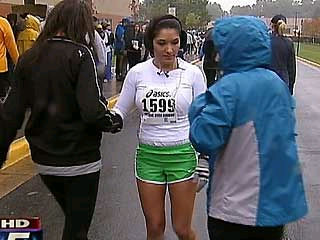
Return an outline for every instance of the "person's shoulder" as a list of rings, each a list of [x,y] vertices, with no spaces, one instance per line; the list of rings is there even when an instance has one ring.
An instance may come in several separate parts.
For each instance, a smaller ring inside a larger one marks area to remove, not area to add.
[[[10,26],[10,24],[6,18],[2,17],[0,17],[0,28],[4,30],[8,30],[8,29]]]
[[[143,62],[139,63],[130,69],[130,71],[137,73],[145,72],[149,70],[150,69],[152,69],[152,59],[149,59]]]
[[[50,43],[61,43],[63,47],[68,48],[86,49],[90,50],[89,49],[88,47],[80,43],[73,41],[70,39],[63,37],[52,37],[54,38],[49,38],[47,41]]]
[[[1,23],[6,24],[8,23],[9,24],[8,20],[5,18],[0,16],[0,24],[3,24]]]
[[[284,34],[284,38],[288,40],[289,41],[293,42],[293,38],[291,36],[285,35]]]
[[[95,36],[94,36],[96,41],[101,41],[102,39],[99,33],[95,30],[94,31]]]
[[[18,38],[18,40],[36,40],[39,35],[39,33],[33,29],[29,28],[27,29],[26,29],[19,33]]]
[[[194,64],[188,62],[180,58],[178,58],[179,68],[184,69],[191,72],[197,72],[195,73],[201,72],[200,68]]]
[[[88,46],[85,45],[71,40],[66,38],[62,38],[56,37],[48,40],[49,42],[54,43],[60,43],[52,47],[52,54],[57,54],[62,53],[66,56],[71,56],[79,60],[87,58],[92,58],[93,60],[93,55],[91,50],[90,50]],[[66,54],[69,53],[71,54]]]
[[[286,36],[285,39],[286,40],[288,44],[293,45],[294,43],[293,39],[289,36]]]

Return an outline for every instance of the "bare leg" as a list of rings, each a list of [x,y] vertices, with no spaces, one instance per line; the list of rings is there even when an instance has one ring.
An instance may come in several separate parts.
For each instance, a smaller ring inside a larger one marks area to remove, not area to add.
[[[196,191],[197,184],[190,180],[179,183],[171,184],[169,186],[169,191],[170,195],[172,220],[173,228],[177,235],[180,240],[196,240],[196,236],[194,232],[191,227]]]
[[[161,185],[146,183],[137,179],[137,185],[139,193],[140,201],[143,212],[145,217],[147,232],[147,240],[164,240],[165,222],[165,203],[166,185]]]

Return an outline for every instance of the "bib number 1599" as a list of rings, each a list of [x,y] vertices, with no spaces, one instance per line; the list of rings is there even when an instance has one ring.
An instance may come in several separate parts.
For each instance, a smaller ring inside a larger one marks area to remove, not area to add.
[[[153,113],[158,112],[162,113],[167,112],[174,112],[175,110],[175,99],[156,98],[144,98],[142,101],[143,107],[143,111],[145,112],[149,112]]]

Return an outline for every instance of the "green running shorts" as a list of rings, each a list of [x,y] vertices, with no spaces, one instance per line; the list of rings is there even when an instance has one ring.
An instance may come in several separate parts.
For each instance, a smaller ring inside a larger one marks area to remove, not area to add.
[[[167,184],[181,182],[192,178],[196,167],[198,162],[197,155],[194,149],[190,143],[180,144],[182,145],[168,146],[155,146],[144,144],[139,144],[136,151],[136,167],[135,165],[136,178],[142,181],[150,183],[159,184]]]

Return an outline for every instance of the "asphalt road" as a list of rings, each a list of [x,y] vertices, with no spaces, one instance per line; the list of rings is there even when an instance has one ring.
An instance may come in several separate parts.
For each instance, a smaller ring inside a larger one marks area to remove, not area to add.
[[[320,172],[320,163],[319,159],[320,155],[320,96],[319,92],[320,86],[320,69],[303,63],[298,65],[298,73],[296,87],[296,97],[297,107],[296,111],[297,115],[298,145],[299,155],[304,176],[304,180],[309,206],[309,212],[307,216],[300,221],[292,224],[288,226],[288,235],[291,240],[313,240],[320,239],[320,180],[319,176]]]
[[[134,159],[135,147],[137,142],[136,135],[138,119],[137,113],[133,112],[125,122],[124,131],[116,135],[105,134],[101,146],[104,164],[102,172],[96,208],[89,235],[90,239],[99,240],[145,240],[145,230],[144,221],[135,184],[134,171]],[[320,151],[320,123],[320,95],[318,91],[320,87],[319,77],[320,69],[299,63],[298,68],[298,77],[296,86],[299,151],[309,203],[309,214],[299,222],[289,225],[287,232],[291,240],[314,240],[319,239],[320,233],[319,225],[320,221],[320,161],[318,160]],[[45,240],[60,240],[63,224],[63,217],[61,211],[51,195],[41,182],[40,178],[36,176],[8,195],[0,200],[0,216],[40,216],[42,220]],[[201,191],[197,198],[193,225],[198,235],[199,240],[207,240],[205,205],[205,191]],[[176,239],[171,227],[170,214],[170,207],[168,202],[167,211],[168,218],[167,223],[166,240],[172,240]]]

